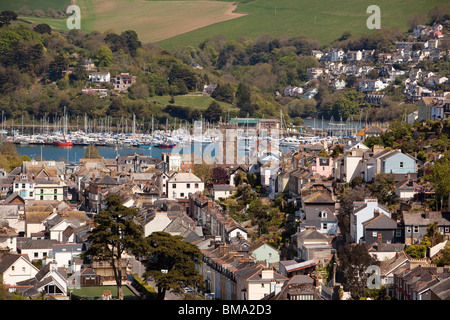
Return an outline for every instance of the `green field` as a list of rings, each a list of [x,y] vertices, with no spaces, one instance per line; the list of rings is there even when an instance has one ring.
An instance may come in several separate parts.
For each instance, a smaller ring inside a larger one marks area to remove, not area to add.
[[[324,44],[327,44],[340,37],[344,31],[349,31],[354,35],[361,35],[374,31],[367,28],[366,23],[370,15],[366,13],[367,7],[371,4],[379,5],[381,12],[381,27],[396,28],[402,31],[407,31],[407,25],[408,17],[414,13],[426,13],[436,5],[449,5],[448,0],[416,0],[412,1],[392,0],[380,0],[375,3],[359,0],[340,1],[332,0],[313,1],[303,0],[255,0],[248,3],[240,4],[236,12],[248,14],[238,19],[216,24],[158,42],[163,47],[169,50],[179,45],[196,45],[206,39],[218,34],[223,34],[228,39],[237,39],[240,35],[252,38],[265,34],[270,34],[275,36],[284,35],[295,37],[303,34]]]
[[[371,14],[366,12],[369,5],[376,4],[381,9],[381,26],[388,28],[394,27],[406,32],[408,17],[414,13],[426,13],[436,5],[448,5],[448,0],[415,0],[411,1],[393,0],[379,0],[375,3],[359,0],[338,1],[334,0],[311,1],[303,0],[259,0],[245,1],[236,8],[234,1],[200,0],[90,0],[75,0],[81,9],[81,26],[84,31],[89,32],[95,30],[121,32],[125,30],[135,30],[142,42],[154,42],[169,50],[177,46],[195,46],[206,39],[221,34],[228,39],[237,39],[241,36],[252,38],[265,34],[276,36],[285,35],[293,38],[302,34],[326,44],[341,36],[344,31],[350,31],[354,36],[373,32],[366,25],[367,20]],[[44,9],[54,6],[61,7],[69,0],[17,0],[13,2],[0,0],[0,9],[10,8],[17,9],[26,4],[32,9],[40,6]],[[57,19],[30,18],[30,20],[47,23],[58,29],[66,29],[65,20]]]

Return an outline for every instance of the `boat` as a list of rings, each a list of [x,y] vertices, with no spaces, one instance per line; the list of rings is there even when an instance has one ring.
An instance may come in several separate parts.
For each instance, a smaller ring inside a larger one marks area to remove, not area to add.
[[[71,147],[73,146],[73,142],[69,140],[66,139],[67,131],[67,120],[66,107],[64,107],[63,119],[64,123],[63,139],[61,140],[54,140],[53,142],[53,146],[62,147]]]
[[[153,144],[139,143],[137,145],[138,148],[147,148],[147,149],[153,146],[151,145]]]
[[[53,146],[62,147],[69,147],[73,146],[73,142],[69,141],[53,141]]]
[[[168,143],[159,143],[154,146],[157,148],[159,148],[168,149],[176,147],[176,144]]]

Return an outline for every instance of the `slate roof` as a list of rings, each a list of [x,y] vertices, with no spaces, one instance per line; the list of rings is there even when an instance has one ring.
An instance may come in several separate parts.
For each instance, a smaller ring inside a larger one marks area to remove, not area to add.
[[[308,204],[317,203],[332,203],[334,204],[335,202],[329,194],[328,192],[322,191],[318,191],[316,192],[303,198],[303,202]]]
[[[381,213],[362,223],[363,226],[367,229],[367,228],[380,229],[393,229],[397,228],[397,222],[392,219],[384,214]]]
[[[28,256],[29,255],[15,254],[7,253],[0,258],[0,274],[2,274],[13,264],[19,259],[22,257],[28,261],[29,261]]]
[[[440,226],[450,226],[450,213],[440,212],[429,212],[429,218],[425,218],[425,212],[403,212],[403,221],[405,225],[414,225],[423,226],[434,223],[436,220]]]
[[[391,259],[380,261],[379,264],[381,275],[385,275],[391,273],[398,268],[411,259],[408,254],[407,254],[403,251],[401,251],[393,257]]]
[[[202,182],[202,180],[198,177],[192,173],[188,173],[180,172],[175,175],[171,177],[171,178],[167,181],[171,183],[182,182]]]

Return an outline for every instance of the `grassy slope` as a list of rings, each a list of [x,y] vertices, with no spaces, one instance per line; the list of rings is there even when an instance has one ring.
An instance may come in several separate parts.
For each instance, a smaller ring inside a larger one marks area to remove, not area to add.
[[[338,1],[334,0],[311,1],[307,0],[254,0],[254,1],[240,5],[236,11],[240,13],[248,13],[248,15],[237,19],[213,25],[165,40],[157,43],[169,51],[178,45],[196,45],[206,39],[218,34],[223,34],[229,39],[236,39],[241,35],[253,38],[266,33],[276,36],[281,35],[287,35],[291,37],[304,34],[313,39],[319,40],[322,44],[330,43],[348,30],[354,35],[359,35],[373,32],[366,27],[366,22],[370,14],[366,13],[368,2],[361,0]],[[449,4],[447,0],[416,0],[412,1],[394,0],[379,0],[375,3],[381,8],[381,27],[395,27],[403,31],[407,31],[407,19],[413,13],[426,13],[437,5]]]

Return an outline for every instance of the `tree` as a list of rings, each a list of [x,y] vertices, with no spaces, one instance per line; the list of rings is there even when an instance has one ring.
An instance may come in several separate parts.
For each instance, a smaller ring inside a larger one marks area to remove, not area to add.
[[[132,57],[135,57],[137,53],[137,49],[143,46],[142,45],[141,43],[138,39],[137,33],[132,30],[128,30],[121,33],[121,37],[124,39],[130,53]]]
[[[242,82],[240,82],[237,89],[236,96],[236,100],[237,106],[241,111],[240,110],[240,115],[246,117],[247,113],[251,116],[255,110],[255,109],[251,102],[251,92],[250,87],[246,84]]]
[[[366,271],[368,267],[376,262],[372,256],[368,252],[367,247],[363,244],[346,244],[342,249],[338,250],[338,271],[343,273],[344,285],[350,292],[352,296],[356,298],[363,296],[367,281],[368,275]]]
[[[210,183],[212,176],[212,165],[204,163],[200,164],[194,164],[194,174],[198,177],[206,184]]]
[[[370,190],[373,194],[381,203],[386,204],[391,202],[393,197],[395,193],[395,188],[394,184],[395,182],[395,178],[393,174],[379,173],[374,176],[372,184],[368,186]]]
[[[16,20],[18,15],[13,11],[9,10],[5,10],[0,13],[0,27],[4,25],[10,25],[10,24],[12,20]]]
[[[439,233],[438,226],[438,222],[436,221],[428,225],[427,226],[427,231],[426,235],[430,243],[430,246],[434,246],[443,241],[445,239],[444,238],[440,231]]]
[[[47,33],[47,34],[51,34],[51,28],[48,24],[42,23],[37,25],[32,29],[35,31],[42,34]]]
[[[56,80],[61,78],[63,74],[64,71],[68,69],[69,64],[69,60],[61,53],[60,53],[53,59],[49,66],[52,76]]]
[[[220,184],[227,184],[229,178],[226,169],[220,166],[217,166],[213,168],[211,172],[212,178],[213,183]]]
[[[444,206],[444,201],[448,198],[450,191],[450,161],[444,158],[437,161],[433,166],[431,174],[425,176],[425,180],[429,180],[435,191],[436,202],[438,203],[441,210]]]
[[[154,232],[144,239],[148,246],[145,255],[146,259],[144,263],[146,267],[145,278],[150,278],[154,280],[158,289],[158,299],[163,301],[167,291],[170,290],[177,294],[183,293],[183,289],[186,285],[190,286],[203,288],[203,280],[196,266],[200,264],[202,255],[198,247],[188,242],[185,242],[181,236],[173,236],[165,232]]]
[[[98,149],[93,145],[89,145],[86,149],[85,154],[85,158],[88,159],[100,159],[102,158],[98,151]]]
[[[214,91],[211,93],[211,97],[216,100],[226,102],[231,104],[233,102],[234,98],[234,92],[230,84],[228,83],[227,83],[223,85],[218,84]]]
[[[97,57],[98,63],[99,66],[104,67],[110,66],[113,60],[113,54],[111,50],[108,46],[104,45],[100,47],[97,53]]]
[[[113,268],[114,276],[117,286],[118,298],[123,301],[122,278],[123,262],[124,254],[134,254],[138,256],[144,252],[146,252],[142,226],[135,223],[133,219],[138,215],[138,210],[134,208],[129,208],[122,205],[118,195],[109,195],[104,201],[106,208],[95,215],[94,221],[96,225],[88,237],[89,248],[83,253],[82,257],[90,257],[102,261],[109,262]]]
[[[212,101],[206,110],[205,109],[204,115],[205,119],[211,122],[212,123],[214,123],[219,122],[223,114],[223,112],[222,108],[219,103],[215,102],[217,101]]]

